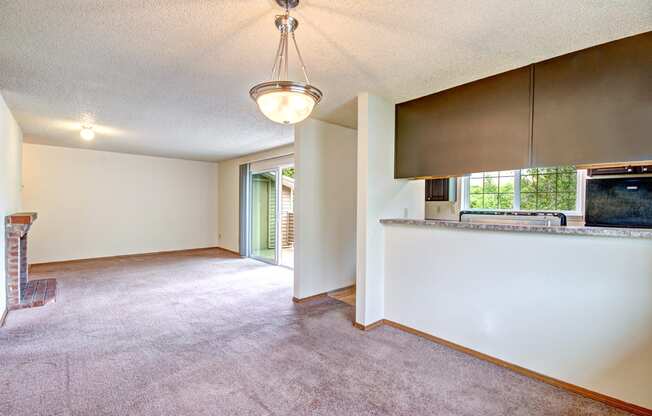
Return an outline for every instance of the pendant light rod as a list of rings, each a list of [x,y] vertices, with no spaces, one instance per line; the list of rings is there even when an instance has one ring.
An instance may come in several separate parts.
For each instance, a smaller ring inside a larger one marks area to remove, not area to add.
[[[304,76],[306,84],[310,84],[309,78],[308,76],[306,67],[301,55],[296,39],[294,32],[292,32],[292,38],[300,63]]]
[[[278,64],[280,55],[282,51],[283,43],[283,37],[281,36],[279,40],[279,42],[275,55],[274,60],[274,64],[272,70],[271,79],[273,80],[277,80],[280,78],[277,74]]]
[[[288,76],[289,61],[288,34],[289,33],[285,32],[284,37],[285,48],[284,67],[284,78],[285,80],[289,79]]]
[[[276,16],[275,23],[277,28],[281,33],[279,44],[275,55],[275,59],[272,71],[272,80],[287,80],[289,76],[289,37],[292,36],[292,43],[296,52],[306,84],[310,84],[306,66],[299,49],[295,34],[295,31],[298,26],[298,21],[289,15],[289,11],[287,8],[285,14]],[[279,4],[285,5],[284,0],[278,0]]]

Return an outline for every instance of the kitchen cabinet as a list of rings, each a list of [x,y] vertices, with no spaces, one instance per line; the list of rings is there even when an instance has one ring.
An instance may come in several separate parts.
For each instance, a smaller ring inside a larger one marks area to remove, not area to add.
[[[395,160],[395,178],[453,177],[471,173],[526,168],[652,160],[652,31],[596,46],[493,76],[396,105]]]
[[[534,65],[533,166],[551,166],[652,160],[652,52],[652,32],[642,34],[597,46],[538,63]]]
[[[456,178],[443,178],[441,179],[430,179],[425,181],[425,200],[429,202],[455,202],[457,197],[457,182]]]
[[[397,105],[396,110],[395,178],[410,178],[428,176],[450,176],[472,172],[504,170],[527,165],[529,156],[530,136],[530,67],[525,67],[469,83],[435,94]]]

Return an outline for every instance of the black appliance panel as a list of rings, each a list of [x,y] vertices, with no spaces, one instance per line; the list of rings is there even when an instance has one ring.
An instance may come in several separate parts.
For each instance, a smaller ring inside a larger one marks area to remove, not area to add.
[[[591,226],[620,227],[645,228],[652,228],[652,176],[642,178],[616,178],[587,180],[586,199],[586,225]]]

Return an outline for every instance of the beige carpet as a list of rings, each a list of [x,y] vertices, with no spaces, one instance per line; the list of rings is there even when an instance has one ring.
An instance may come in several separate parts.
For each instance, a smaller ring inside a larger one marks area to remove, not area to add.
[[[353,307],[329,297],[299,305],[291,303],[292,270],[244,259],[234,258],[214,249],[184,254],[145,256],[34,268],[32,277],[57,277],[59,288],[56,304],[40,308],[10,312],[5,327],[0,330],[0,415],[468,415],[620,415],[624,413],[386,326],[366,333],[351,327]]]

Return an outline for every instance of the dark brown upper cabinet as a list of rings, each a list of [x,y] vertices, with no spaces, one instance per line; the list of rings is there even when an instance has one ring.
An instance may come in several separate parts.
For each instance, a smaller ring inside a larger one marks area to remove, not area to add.
[[[525,67],[466,84],[431,95],[396,105],[395,178],[403,178],[450,176],[475,172],[511,169],[528,165],[530,137],[530,67]]]
[[[608,43],[535,64],[534,77],[533,166],[548,166],[652,160],[652,31],[643,34]]]
[[[485,171],[507,170],[523,168],[652,160],[652,31],[583,50],[396,105],[395,178],[447,177]]]

